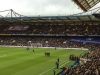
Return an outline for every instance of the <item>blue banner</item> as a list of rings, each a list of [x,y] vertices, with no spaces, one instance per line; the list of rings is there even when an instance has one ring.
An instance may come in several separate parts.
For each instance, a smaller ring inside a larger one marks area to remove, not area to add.
[[[67,39],[70,41],[81,42],[85,42],[92,43],[96,43],[100,44],[100,38],[71,38]]]

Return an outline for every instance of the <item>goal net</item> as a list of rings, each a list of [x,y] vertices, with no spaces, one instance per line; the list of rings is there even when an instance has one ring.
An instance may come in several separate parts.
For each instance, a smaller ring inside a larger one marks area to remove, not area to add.
[[[42,44],[40,43],[31,43],[31,47],[42,47]]]

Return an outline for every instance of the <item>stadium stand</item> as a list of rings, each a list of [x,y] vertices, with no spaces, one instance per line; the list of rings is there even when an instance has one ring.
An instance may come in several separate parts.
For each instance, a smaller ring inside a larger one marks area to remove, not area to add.
[[[10,28],[14,25],[10,26],[12,25],[8,26],[10,25],[7,26],[3,25],[0,25],[1,29],[0,32],[1,30],[0,34],[56,34],[54,35],[59,34],[71,36],[84,35],[82,36],[95,35],[100,35],[100,25],[99,24],[97,25],[38,25],[24,26],[18,26],[20,27],[16,29],[16,27],[14,28]],[[25,28],[26,27],[28,28]]]
[[[85,54],[84,56],[80,57],[79,63],[77,62],[76,62],[72,65],[69,67],[65,67],[67,68],[63,67],[63,70],[58,74],[56,75],[100,75],[100,58],[99,60],[100,54],[100,50],[99,52],[100,46],[96,46],[96,49],[95,47],[93,51],[92,49],[92,51]],[[76,65],[76,63],[77,63],[77,64]]]
[[[92,15],[83,15],[79,16],[80,15],[76,16],[57,16],[35,17],[21,17],[15,18],[17,17],[11,18],[13,17],[0,19],[0,46],[30,46],[35,47],[52,47],[69,48],[87,48],[91,51],[80,57],[79,58],[76,62],[76,60],[73,60],[73,56],[71,60],[75,61],[75,63],[70,66],[64,66],[63,69],[58,75],[100,75],[100,60],[99,62],[100,53],[99,48],[100,50],[100,37],[99,39],[100,33],[100,19],[97,18]],[[76,56],[75,57],[76,59]]]

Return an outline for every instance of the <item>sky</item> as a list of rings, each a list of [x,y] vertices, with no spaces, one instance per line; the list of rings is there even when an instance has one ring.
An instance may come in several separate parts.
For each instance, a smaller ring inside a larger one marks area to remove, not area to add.
[[[70,15],[79,13],[84,12],[80,9],[78,9],[78,6],[73,2],[71,1],[73,0],[1,0],[0,3],[0,11],[2,11],[12,9],[16,12],[22,15],[29,16],[35,16],[40,15],[45,16],[49,15],[47,16],[52,16],[56,15],[54,16],[61,15]],[[8,11],[4,12],[0,12],[0,15],[6,16],[8,12]],[[99,4],[94,7],[94,8],[100,5],[100,4]]]

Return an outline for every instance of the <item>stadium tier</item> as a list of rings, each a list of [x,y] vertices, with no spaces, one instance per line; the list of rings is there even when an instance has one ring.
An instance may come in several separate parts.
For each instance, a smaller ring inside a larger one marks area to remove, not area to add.
[[[88,37],[37,37],[39,36],[35,37],[20,37],[22,36],[18,37],[20,36],[14,37],[5,36],[7,37],[2,36],[4,37],[0,37],[1,42],[0,45],[3,46],[23,46],[38,47],[52,47],[67,48],[83,48],[81,47],[90,49],[91,46],[98,45],[100,44],[100,38],[96,37],[92,38]]]
[[[100,34],[100,19],[93,14],[86,15],[85,13],[81,13],[81,14],[72,15],[68,16],[36,16],[32,17],[31,15],[31,17],[25,16],[14,17],[11,16],[11,17],[0,18],[0,33],[1,37],[2,35],[15,36],[16,34],[16,36],[20,35],[18,36],[24,36],[22,35],[27,36],[99,36]],[[15,11],[11,10],[12,13]],[[97,11],[99,9],[98,7]]]
[[[92,25],[84,24],[86,25],[28,25],[30,26],[26,25],[28,26],[24,25],[25,26],[21,25],[0,25],[1,30],[0,31],[0,35],[3,35],[6,34],[4,35],[8,34],[12,36],[15,35],[19,35],[34,36],[38,36],[36,35],[41,36],[99,36],[100,34],[100,24]]]

